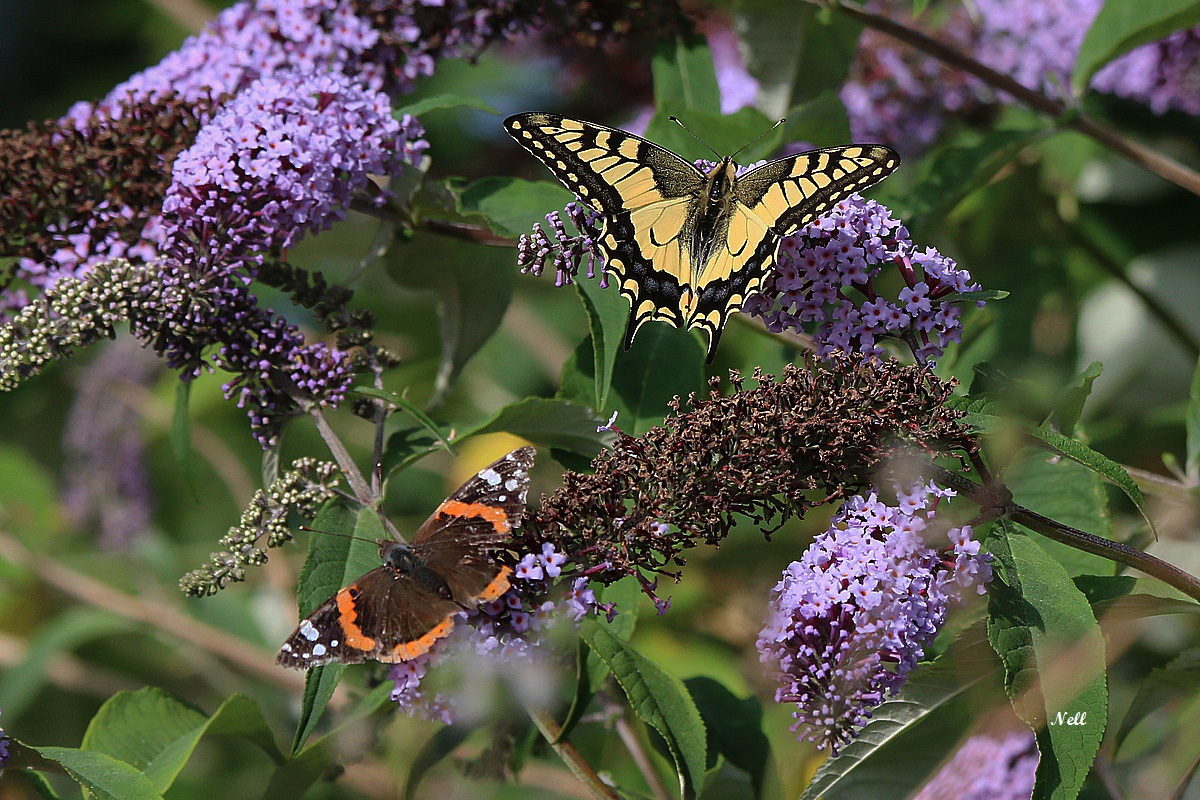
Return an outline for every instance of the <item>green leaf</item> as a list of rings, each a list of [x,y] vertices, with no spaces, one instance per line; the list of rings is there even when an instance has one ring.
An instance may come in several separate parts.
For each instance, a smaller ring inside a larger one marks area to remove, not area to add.
[[[613,378],[613,390],[620,400],[614,407],[621,412],[618,422],[622,430],[633,435],[639,435],[662,422],[668,412],[668,403],[676,396],[686,397],[692,392],[703,393],[706,385],[704,374],[704,350],[695,337],[687,332],[662,323],[648,323],[642,328],[630,350],[619,355]]]
[[[429,771],[448,756],[476,730],[476,726],[453,724],[439,729],[428,739],[414,757],[404,786],[403,797],[407,800],[413,798],[422,780]]]
[[[419,292],[433,292],[438,298],[441,344],[441,358],[430,405],[438,405],[466,363],[492,336],[500,326],[513,293],[517,271],[512,250],[459,241],[450,242],[432,234],[418,232],[406,247],[395,248],[389,255],[387,264],[389,275],[400,284]]]
[[[371,728],[368,718],[389,705],[392,686],[390,682],[384,681],[360,700],[351,713],[342,715],[342,722],[333,730],[325,734],[285,761],[276,768],[266,789],[262,795],[262,800],[294,800],[303,796],[309,787],[336,766],[336,756],[341,750],[340,743],[346,741],[346,732],[353,731],[357,733]]]
[[[313,667],[307,671],[305,677],[305,685],[302,701],[301,712],[292,744],[291,755],[296,756],[305,745],[319,722],[324,710],[340,682],[346,667],[342,664],[337,662]]]
[[[617,352],[608,401],[599,414],[606,421],[617,412],[616,426],[630,435],[639,435],[662,422],[669,410],[668,403],[676,396],[687,397],[691,392],[704,393],[704,351],[693,335],[663,324],[648,323],[639,333],[630,350]],[[590,338],[581,343],[564,364],[559,393],[562,399],[583,404],[590,403],[594,396],[593,361]]]
[[[592,677],[595,670],[594,664],[599,663],[604,667],[600,672],[601,681],[608,671],[607,666],[599,659],[590,655],[590,650],[584,640],[580,638],[576,648],[576,682],[571,704],[560,728],[559,734],[552,744],[568,739],[592,702],[599,684],[593,682]]]
[[[1167,704],[1200,692],[1200,647],[1185,651],[1162,667],[1155,669],[1142,681],[1122,721],[1115,740],[1115,746],[1118,751],[1127,736],[1142,720]]]
[[[18,773],[27,781],[38,795],[46,800],[60,800],[60,797],[45,776],[39,772],[29,769],[22,770]]]
[[[720,114],[721,100],[711,53],[705,41],[699,38],[688,40],[678,37],[673,40],[661,42],[656,48],[651,65],[656,103],[660,110],[668,106],[672,109],[707,111]]]
[[[1067,435],[1074,433],[1086,401],[1090,395],[1095,381],[1102,372],[1103,366],[1099,361],[1091,363],[1085,370],[1075,377],[1062,393],[1052,414],[1051,419],[1059,431]]]
[[[1186,450],[1185,473],[1193,484],[1200,483],[1200,363],[1198,363],[1192,379],[1190,390],[1190,396],[1185,418],[1186,436]]]
[[[771,755],[770,743],[762,728],[763,707],[756,697],[738,698],[723,685],[712,678],[700,676],[683,681],[705,724],[709,765],[715,765],[718,754],[724,756],[729,763],[750,775],[755,798],[761,797],[764,782]]]
[[[359,386],[352,389],[353,393],[364,396],[383,400],[406,412],[411,416],[426,430],[436,437],[445,450],[452,455],[457,455],[453,445],[438,426],[425,412],[402,396],[393,392],[372,387]]]
[[[1056,521],[1107,539],[1113,539],[1112,522],[1107,493],[1099,476],[1083,465],[1036,448],[1024,448],[1009,464],[1005,473],[1005,483],[1012,492],[1017,503]],[[1112,575],[1117,567],[1111,560],[1045,538],[1035,533],[1035,540],[1061,563],[1070,575]]]
[[[595,693],[609,673],[608,665],[601,659],[592,654],[582,638],[577,651],[576,667],[577,675],[576,688],[571,705],[556,741],[566,740],[584,714]],[[638,606],[643,593],[634,577],[626,577],[613,584],[595,589],[598,601],[615,604],[616,614],[612,621],[593,619],[594,624],[602,625],[619,640],[627,642],[631,637],[638,618]]]
[[[835,90],[829,90],[799,105],[791,107],[786,113],[786,123],[781,128],[780,138],[783,143],[806,142],[810,143],[816,148],[830,147],[844,145],[851,141],[851,135],[848,115]]]
[[[994,558],[995,577],[989,589],[989,640],[1005,667],[1005,687],[1016,712],[1036,733],[1040,757],[1035,796],[1071,800],[1078,794],[1101,743],[1107,719],[1107,689],[1105,679],[1105,642],[1089,604],[1062,567],[1031,539],[1002,522],[994,525],[986,543]],[[1070,724],[1080,714],[1086,715],[1083,724]]]
[[[482,111],[494,115],[500,115],[500,112],[480,98],[468,95],[454,94],[440,94],[418,100],[394,110],[393,115],[397,120],[407,114],[416,117],[436,110],[464,108]]]
[[[378,565],[378,548],[373,540],[387,537],[377,513],[368,508],[353,510],[336,501],[322,509],[313,522],[314,533],[310,535],[308,556],[301,570],[297,590],[299,616],[303,618],[340,589]],[[292,749],[293,756],[299,751],[316,726],[344,670],[344,665],[331,664],[308,670],[300,717]]]
[[[703,786],[707,762],[705,725],[695,704],[683,683],[638,652],[603,626],[587,619],[580,632],[592,651],[605,662],[624,692],[633,710],[642,721],[656,731],[665,740],[675,764],[680,783],[681,797],[694,798]]]
[[[1174,614],[1182,614],[1195,615],[1200,614],[1200,604],[1193,600],[1186,600],[1147,594],[1131,594],[1112,600],[1101,600],[1095,603],[1097,615],[1119,614],[1121,618],[1136,618]]]
[[[888,194],[886,181],[882,193],[889,206],[895,206],[897,215],[902,217],[910,230],[923,230],[941,221],[968,196],[985,185],[1024,148],[1047,134],[1041,130],[1002,130],[993,130],[974,142],[954,141],[937,148],[919,161],[920,173],[915,185],[905,189],[903,197],[894,197]]]
[[[180,380],[177,385],[175,403],[169,435],[169,439],[173,453],[180,466],[184,481],[193,500],[198,503],[200,499],[199,488],[195,478],[192,454],[192,435],[189,408],[192,382]]]
[[[546,215],[553,211],[560,211],[570,202],[574,201],[574,195],[560,183],[549,181],[530,181],[508,177],[487,177],[474,182],[464,188],[461,194],[461,202],[464,209],[484,215],[497,233],[516,239],[521,235],[529,233],[536,223],[546,227]]]
[[[276,762],[284,760],[257,704],[248,697],[237,695],[229,698],[211,717],[158,688],[146,688],[133,692],[119,692],[107,701],[92,719],[83,739],[83,748],[110,756],[128,764],[143,772],[158,792],[166,792],[191,756],[200,739],[207,733],[235,736],[254,743]]]
[[[937,765],[971,722],[975,687],[995,673],[996,661],[980,625],[964,632],[941,657],[914,670],[898,694],[878,707],[856,738],[820,766],[800,800],[813,800],[818,797],[865,798],[888,796],[905,796],[919,785]]]
[[[1129,575],[1078,575],[1073,577],[1073,581],[1078,589],[1082,592],[1090,605],[1095,606],[1100,603],[1107,603],[1129,595],[1136,586],[1138,579]]]
[[[700,110],[687,110],[675,107],[667,109],[688,126],[688,131],[668,118],[668,111],[661,111],[653,116],[647,127],[646,138],[659,144],[690,160],[699,158],[712,159],[718,154],[731,154],[740,149],[739,162],[749,163],[768,156],[780,146],[784,130],[783,126],[772,129],[777,121],[768,118],[754,108],[747,107],[728,115]],[[693,133],[703,138],[702,144]]]
[[[1103,66],[1119,56],[1143,44],[1163,39],[1175,31],[1190,28],[1200,23],[1200,3],[1196,0],[1106,0],[1087,32],[1077,55],[1072,77],[1072,86],[1077,93],[1082,93],[1088,86],[1092,78]]]
[[[332,741],[327,737],[322,738],[276,767],[260,800],[294,800],[304,797],[309,788],[336,766],[336,749]]]
[[[32,747],[39,755],[58,763],[85,790],[101,800],[162,800],[162,795],[145,774],[126,763],[101,753],[88,750],[60,747]]]
[[[592,409],[559,399],[527,398],[506,406],[481,423],[465,431],[453,440],[457,443],[472,436],[500,432],[507,432],[525,439],[538,446],[565,450],[590,459],[601,453],[613,437],[610,432],[597,432],[597,428],[603,421]]]
[[[18,719],[31,705],[47,681],[49,664],[62,654],[70,652],[86,642],[129,631],[134,627],[129,621],[106,612],[85,608],[71,608],[37,629],[23,660],[0,674],[0,706],[7,721]]]
[[[772,0],[744,0],[736,6],[735,21],[741,40],[747,47],[747,69],[760,85],[756,104],[765,112],[776,117],[789,113],[789,109],[818,97],[824,93],[836,93],[844,84],[857,51],[862,24],[845,15],[823,13],[823,9],[807,5],[781,4]],[[842,144],[850,141],[848,137],[829,144]]]
[[[1144,498],[1138,486],[1126,470],[1117,463],[1077,441],[1054,430],[1044,427],[1038,427],[1029,431],[1033,436],[1069,458],[1085,466],[1114,483],[1134,502],[1153,529],[1153,524],[1148,515]]]
[[[390,478],[394,473],[404,470],[426,456],[443,448],[439,437],[431,436],[423,425],[401,427],[390,435],[385,446],[381,467],[384,476]]]
[[[598,281],[577,280],[575,286],[588,317],[593,363],[592,381],[594,386],[595,409],[602,410],[607,403],[614,365],[622,344],[629,315],[629,303],[614,286],[601,290]]]
[[[974,292],[956,292],[938,298],[938,303],[974,303],[980,301],[987,302],[1002,300],[1009,296],[1011,292],[1001,290],[986,289]]]

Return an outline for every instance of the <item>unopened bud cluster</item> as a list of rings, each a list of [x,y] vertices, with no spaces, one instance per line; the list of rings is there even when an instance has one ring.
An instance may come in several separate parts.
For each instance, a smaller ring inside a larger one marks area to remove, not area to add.
[[[333,463],[304,458],[293,461],[291,470],[278,478],[265,490],[258,490],[243,513],[237,526],[232,527],[219,543],[224,549],[210,555],[210,563],[185,575],[179,583],[184,593],[191,596],[212,596],[229,582],[245,580],[245,566],[263,564],[267,559],[266,550],[258,544],[263,538],[267,547],[277,547],[291,540],[292,535],[287,523],[289,512],[308,519],[314,518],[321,506],[335,495],[340,473]]]

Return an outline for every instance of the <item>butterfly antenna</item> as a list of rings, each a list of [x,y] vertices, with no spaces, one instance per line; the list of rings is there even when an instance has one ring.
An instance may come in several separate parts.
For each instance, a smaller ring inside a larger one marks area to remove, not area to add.
[[[344,533],[311,528],[306,526],[299,526],[299,530],[307,531],[307,532],[338,536],[367,542],[376,543],[376,540]]]
[[[707,148],[719,159],[724,158],[706,142],[693,132],[678,118],[672,115],[668,118],[676,123],[690,135]]]
[[[731,159],[737,156],[741,152],[752,145],[777,128],[786,122],[786,118],[781,118],[779,121],[740,148],[730,156]]]

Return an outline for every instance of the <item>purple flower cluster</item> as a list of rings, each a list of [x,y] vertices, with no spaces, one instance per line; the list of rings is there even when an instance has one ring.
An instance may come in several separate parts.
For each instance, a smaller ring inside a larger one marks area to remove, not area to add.
[[[223,107],[201,131],[195,143],[177,158],[172,184],[163,205],[166,238],[160,280],[149,288],[133,328],[188,377],[204,369],[208,348],[220,344],[215,364],[237,375],[224,390],[249,412],[257,437],[265,444],[273,442],[284,419],[297,412],[296,395],[327,405],[338,405],[352,377],[346,355],[320,343],[306,344],[300,330],[259,305],[247,287],[265,258],[295,244],[305,233],[322,230],[343,217],[352,197],[371,187],[370,174],[392,175],[426,148],[417,123],[409,118],[397,123],[385,95],[367,90],[343,76],[282,73],[256,82]]]
[[[968,738],[956,751],[950,759],[914,796],[914,800],[936,800],[953,796],[962,800],[1029,800],[1033,792],[1039,758],[1034,734],[1025,728],[998,735],[978,733]]]
[[[1061,98],[1068,92],[1073,68],[1085,34],[1103,5],[1102,0],[980,0],[976,4],[980,25],[975,51],[980,60],[992,67],[1011,75],[1024,85]],[[1200,116],[1200,31],[1199,27],[1174,33],[1165,39],[1144,45],[1110,62],[1092,78],[1091,88],[1146,104],[1157,114],[1174,109]]]
[[[947,113],[968,113],[979,106],[986,97],[977,81],[881,33],[869,29],[864,31],[859,41],[858,53],[849,77],[840,92],[840,98],[847,109],[853,140],[857,142],[880,142],[888,144],[904,155],[915,155],[924,151],[941,132]],[[943,38],[962,42],[970,37],[970,23],[964,8],[953,9],[942,29]]]
[[[229,102],[202,128],[194,144],[180,155],[174,164],[173,181],[162,206],[167,236],[165,254],[210,270],[227,270],[240,265],[252,271],[269,248],[291,248],[305,233],[321,231],[343,217],[353,195],[373,186],[369,175],[394,175],[404,162],[413,162],[427,147],[420,124],[409,116],[401,123],[392,118],[390,104],[385,94],[366,90],[343,75],[287,72],[259,80]]]
[[[949,295],[979,291],[968,272],[931,247],[918,252],[904,226],[883,205],[855,194],[837,204],[830,212],[783,239],[777,255],[775,271],[766,278],[759,294],[746,300],[743,311],[761,316],[772,331],[801,330],[814,323],[818,356],[825,358],[836,352],[881,356],[880,340],[887,337],[905,340],[920,363],[929,363],[941,355],[947,345],[962,338],[961,306],[945,301]],[[904,285],[894,302],[881,295],[878,278],[888,265],[896,268]]]
[[[131,390],[144,391],[161,370],[161,362],[133,339],[127,337],[113,342],[80,373],[76,394],[67,418],[63,438],[64,471],[63,504],[65,513],[76,529],[96,531],[102,545],[111,550],[126,549],[141,535],[147,532],[151,521],[152,497],[147,461],[147,439],[137,409],[130,396]]]
[[[975,48],[975,56],[992,68],[1010,75],[1023,85],[1061,98],[1069,91],[1071,71],[1080,46],[1089,26],[1102,4],[1101,0],[1041,0],[1035,3],[1024,0],[981,0],[976,3],[979,19],[979,31]]]
[[[601,214],[577,199],[567,204],[564,212],[576,230],[576,234],[568,234],[560,213],[556,211],[545,216],[553,234],[553,241],[538,222],[530,234],[522,234],[518,241],[517,263],[521,272],[541,276],[548,258],[556,271],[555,286],[571,284],[579,273],[585,255],[587,259],[587,278],[594,278],[597,264],[603,265],[603,259],[596,243],[600,235]],[[601,288],[607,288],[607,275],[601,270]]]
[[[841,95],[849,113],[856,141],[884,141],[904,153],[918,153],[936,138],[949,115],[970,115],[995,98],[978,80],[947,68],[928,56],[913,51],[869,30],[860,41],[858,57]],[[1072,71],[1084,36],[1103,4],[1102,0],[976,0],[973,15],[959,8],[949,10],[932,34],[973,55],[987,66],[1010,75],[1027,87],[1067,100]],[[1146,104],[1157,114],[1172,109],[1200,115],[1200,27],[1174,33],[1162,41],[1144,45],[1110,63],[1092,78],[1091,88]],[[912,22],[911,15],[890,0],[869,3],[873,10]]]
[[[4,733],[2,729],[0,729],[0,770],[1,772],[11,757],[10,746],[10,741]]]
[[[381,54],[372,50],[380,44],[381,32],[372,26],[370,18],[357,13],[358,3],[342,0],[244,0],[222,11],[201,33],[186,40],[182,46],[158,63],[115,87],[99,105],[103,108],[118,108],[132,99],[173,95],[192,101],[236,94],[257,80],[280,71],[314,72],[336,72],[355,76],[362,85],[377,90],[385,89],[387,74]],[[95,108],[89,103],[78,103],[68,114],[77,121],[89,118]],[[399,26],[403,17],[395,18]]]
[[[560,578],[568,559],[550,543],[544,543],[540,553],[527,553],[515,566],[511,588],[497,600],[462,614],[467,624],[456,627],[450,638],[443,640],[422,657],[394,665],[389,673],[395,687],[390,697],[409,713],[450,723],[454,714],[454,701],[439,694],[432,695],[421,686],[429,667],[442,660],[447,651],[464,652],[491,659],[526,662],[533,657],[541,632],[563,615],[575,622],[601,609],[587,578],[578,577],[571,581],[570,588],[556,600],[550,599],[554,581]]]
[[[778,683],[775,700],[798,705],[792,730],[803,729],[802,737],[834,751],[851,740],[875,707],[900,688],[945,621],[948,611],[965,603],[971,592],[982,593],[991,576],[990,557],[981,551],[969,525],[946,530],[947,544],[934,544],[934,519],[941,500],[955,495],[930,483],[899,491],[896,506],[883,503],[876,494],[853,496],[836,514],[829,529],[815,540],[799,561],[791,563],[772,593],[769,615],[756,643],[762,661],[770,666]]]
[[[1155,113],[1161,114],[1172,109],[1200,116],[1200,27],[1175,32],[1165,39],[1139,47],[1107,65],[1094,76],[1091,83],[1093,88],[1124,98],[1146,103]]]

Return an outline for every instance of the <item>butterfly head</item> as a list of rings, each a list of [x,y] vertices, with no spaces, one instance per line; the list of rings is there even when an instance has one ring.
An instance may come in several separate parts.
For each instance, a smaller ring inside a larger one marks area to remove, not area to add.
[[[730,196],[737,177],[737,165],[733,162],[732,157],[726,156],[709,170],[706,176],[708,184],[708,202],[710,207],[723,204]]]
[[[420,563],[418,559],[407,544],[388,539],[377,539],[380,550],[380,557],[387,566],[406,572],[413,571]]]

